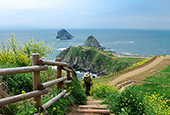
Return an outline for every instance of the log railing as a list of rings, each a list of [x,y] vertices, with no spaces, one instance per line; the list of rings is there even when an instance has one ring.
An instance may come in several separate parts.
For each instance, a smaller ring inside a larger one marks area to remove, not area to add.
[[[39,59],[39,54],[33,54],[32,57],[32,66],[22,67],[12,68],[0,69],[0,76],[15,74],[31,72],[33,72],[33,91],[25,93],[26,94],[21,94],[5,98],[0,99],[0,106],[5,106],[3,105],[9,104],[20,101],[26,99],[34,97],[34,101],[36,101],[35,108],[39,109],[40,106],[42,109],[47,111],[44,111],[44,115],[49,113],[48,112],[46,109],[63,96],[65,97],[69,96],[70,92],[67,92],[67,90],[63,90],[62,92],[52,99],[46,103],[42,106],[41,105],[41,95],[49,93],[48,92],[48,90],[46,88],[51,86],[55,84],[57,84],[57,89],[60,89],[62,85],[62,84],[66,84],[68,87],[71,82],[70,72],[71,74],[72,72],[72,78],[73,76],[75,77],[77,76],[76,71],[68,64],[63,62],[62,63],[60,58],[57,59],[57,62],[43,60]],[[57,74],[56,79],[44,83],[40,83],[40,71],[44,71],[48,69],[48,65],[51,66],[57,66]],[[67,72],[67,76],[63,77],[61,77],[62,75],[62,70],[64,70]],[[40,114],[38,113],[36,113],[36,115]]]

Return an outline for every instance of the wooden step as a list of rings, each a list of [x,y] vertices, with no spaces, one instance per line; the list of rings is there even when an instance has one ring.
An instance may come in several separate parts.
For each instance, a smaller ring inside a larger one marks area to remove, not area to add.
[[[91,109],[78,109],[78,112],[81,113],[88,113],[101,114],[110,114],[110,110],[105,110]]]
[[[107,105],[79,105],[79,108],[82,109],[107,109]]]
[[[87,103],[85,104],[90,105],[96,105],[102,103],[102,101],[100,100],[96,101],[87,101]]]

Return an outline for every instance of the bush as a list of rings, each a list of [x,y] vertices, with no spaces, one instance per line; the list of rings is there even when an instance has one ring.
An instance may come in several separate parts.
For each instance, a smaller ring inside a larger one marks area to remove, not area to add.
[[[94,98],[104,99],[109,96],[109,95],[118,91],[119,90],[114,87],[116,86],[111,86],[103,84],[104,83],[100,83],[98,84],[94,84],[96,85],[92,86],[90,93]]]
[[[87,100],[87,99],[86,95],[85,90],[80,82],[81,81],[77,81],[79,80],[75,77],[74,76],[72,83],[70,85],[69,89],[71,93],[71,94],[75,100],[75,103],[78,104],[85,104]]]
[[[26,55],[25,56],[23,52],[18,52],[15,54],[11,51],[7,52],[0,52],[0,66],[3,68],[19,67],[26,66],[30,66],[32,64],[32,60]]]
[[[2,76],[2,82],[6,83],[9,89],[14,95],[19,94],[23,91],[27,91],[25,92],[31,91],[33,86],[32,83],[33,82],[32,79],[32,73],[25,73],[21,74],[11,75]]]

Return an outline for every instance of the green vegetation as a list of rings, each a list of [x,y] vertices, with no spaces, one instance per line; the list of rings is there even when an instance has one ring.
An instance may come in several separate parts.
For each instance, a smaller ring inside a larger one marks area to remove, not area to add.
[[[73,81],[71,85],[70,86],[69,90],[71,91],[71,95],[73,96],[75,100],[73,101],[77,104],[85,104],[87,100],[85,90],[83,87],[83,86],[80,81],[76,78],[73,78]]]
[[[32,73],[25,73],[21,74],[11,75],[2,76],[2,77],[1,81],[7,84],[9,91],[13,93],[11,94],[17,95],[15,94],[20,94],[23,90],[27,92],[32,90],[33,86],[32,81]]]
[[[93,83],[95,84],[99,83],[103,83],[107,84],[108,83],[112,80],[116,78],[114,77],[106,77],[108,78],[104,77],[99,78],[93,79]]]
[[[94,85],[91,91],[91,94],[96,98],[104,99],[105,103],[108,104],[108,108],[109,108],[111,112],[115,113],[117,115],[126,115],[130,114],[141,115],[141,114],[152,115],[158,114],[162,115],[166,115],[170,114],[170,89],[169,85],[170,79],[170,66],[168,66],[168,67],[157,73],[153,76],[147,78],[143,80],[149,82],[142,85],[137,85],[131,86],[127,88],[122,92],[120,92],[114,87],[109,86],[99,83],[101,84]],[[109,90],[113,87],[112,91]]]
[[[123,57],[118,57],[121,59],[132,62],[137,63],[135,62],[140,62],[144,60],[144,58],[135,58]]]
[[[52,53],[53,49],[50,45],[45,46],[43,45],[43,41],[41,42],[33,42],[33,40],[29,40],[25,43],[21,42],[14,38],[14,35],[12,35],[12,38],[5,42],[5,43],[0,51],[0,67],[3,68],[9,68],[16,67],[27,66],[31,65],[32,62],[31,57],[32,53],[38,53],[40,54],[40,58],[44,58],[49,55],[48,54]],[[0,98],[5,97],[8,95],[13,96],[13,95],[22,93],[24,96],[25,92],[27,92],[32,90],[32,73],[26,73],[22,74],[11,75],[1,76],[0,79],[0,83],[4,83],[4,87],[0,85]],[[70,105],[76,104],[80,102],[81,103],[85,103],[86,101],[86,97],[85,92],[82,86],[78,80],[74,80],[74,81],[68,89],[71,93],[70,97],[60,99],[47,109],[50,115],[55,115],[57,114],[62,115],[66,115]],[[41,110],[41,108],[38,110],[34,107],[35,103],[32,99],[27,99],[29,100],[25,100],[8,105],[0,108],[0,114],[7,115],[33,115],[35,111],[36,112],[44,112],[39,110]],[[53,79],[56,78],[56,71],[58,70],[51,68],[53,67],[49,67],[47,71],[42,71],[40,75],[42,83]],[[50,95],[43,95],[42,98],[41,103],[42,105],[57,95],[61,91],[57,90],[57,89],[56,85],[49,87],[48,89],[50,93],[48,94]],[[66,89],[66,85],[63,85],[63,88]],[[79,94],[80,95],[75,95],[75,94]],[[64,75],[65,73],[61,74]],[[79,88],[79,90],[76,89]]]

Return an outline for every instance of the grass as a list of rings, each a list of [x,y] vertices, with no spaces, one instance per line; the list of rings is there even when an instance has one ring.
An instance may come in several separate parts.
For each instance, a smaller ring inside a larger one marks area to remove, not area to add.
[[[108,78],[100,77],[102,78],[97,78],[93,79],[93,83],[95,84],[99,83],[103,83],[107,84],[108,83],[112,80],[116,78],[114,77],[106,77]]]
[[[123,57],[119,57],[119,58],[127,61],[134,62],[135,63],[140,62],[146,59],[144,58],[135,58]]]

